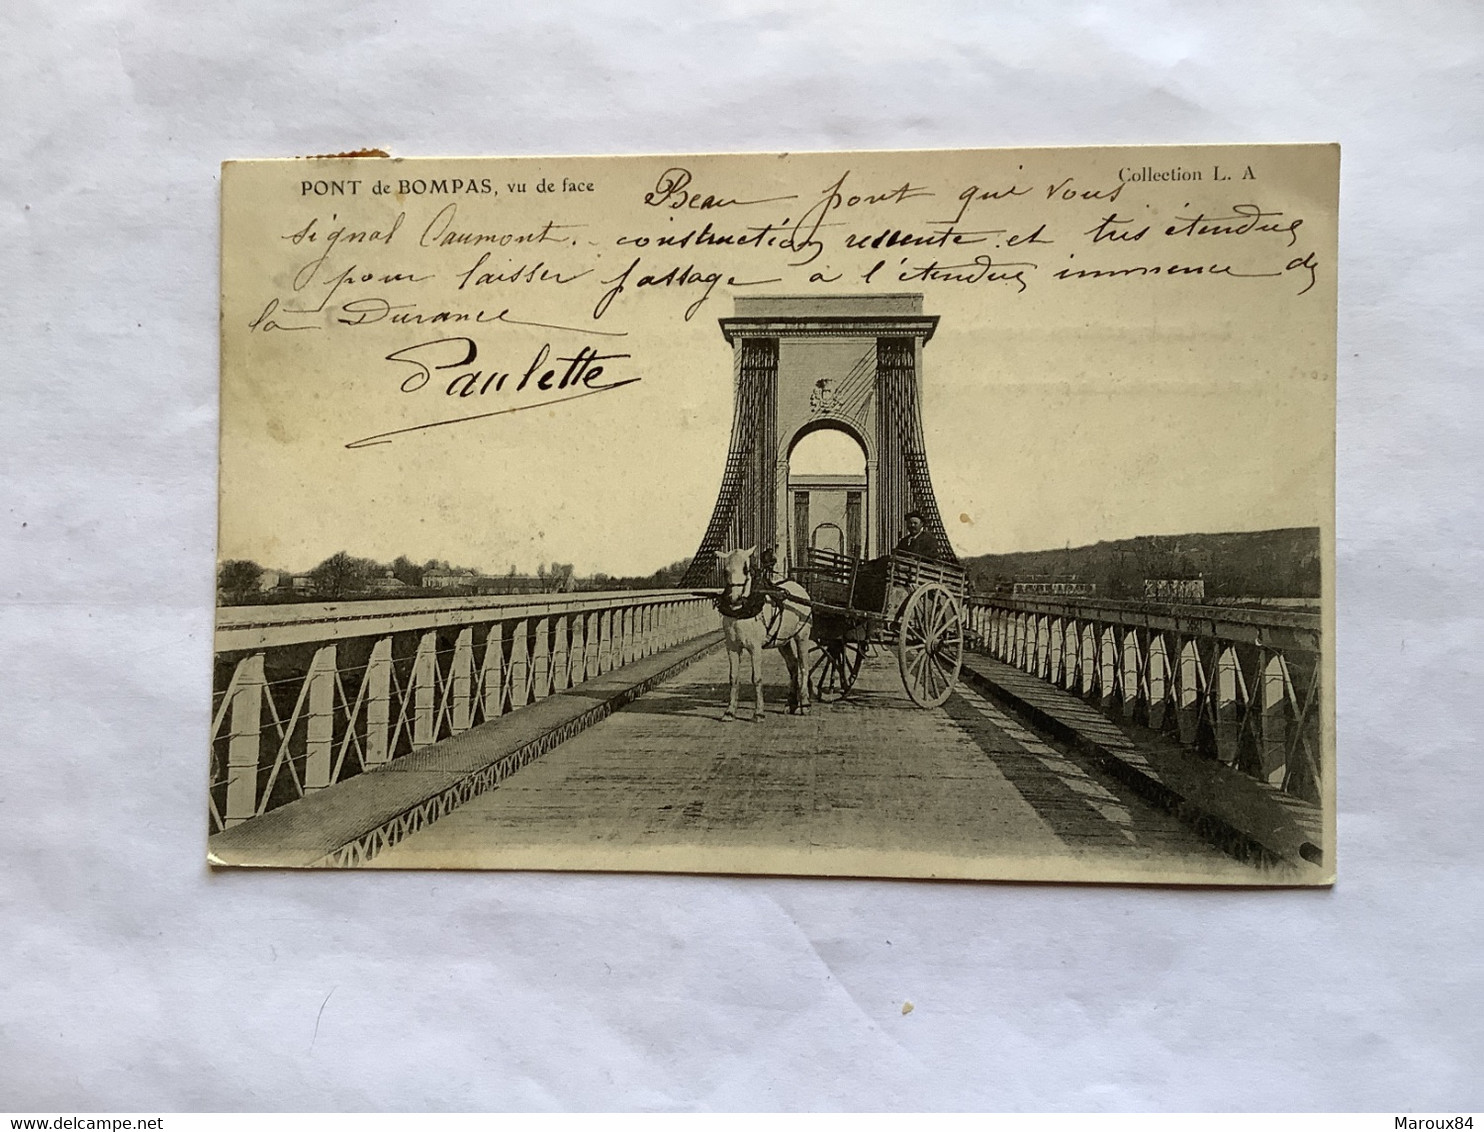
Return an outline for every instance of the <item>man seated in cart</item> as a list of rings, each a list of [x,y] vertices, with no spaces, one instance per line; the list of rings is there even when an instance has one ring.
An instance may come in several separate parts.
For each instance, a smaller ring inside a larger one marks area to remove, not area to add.
[[[910,511],[904,517],[908,533],[898,542],[896,549],[927,559],[936,560],[938,556],[936,541],[932,533],[927,530],[924,518],[920,512]]]

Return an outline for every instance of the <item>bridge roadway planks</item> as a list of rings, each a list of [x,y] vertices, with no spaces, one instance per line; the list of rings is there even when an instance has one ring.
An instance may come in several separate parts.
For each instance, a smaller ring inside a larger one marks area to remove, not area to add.
[[[1208,874],[1215,883],[1255,883],[1258,874],[1214,849],[1173,818],[1144,804],[1126,787],[1090,771],[1020,725],[974,689],[964,686],[939,710],[916,709],[902,692],[894,661],[885,654],[869,659],[851,698],[799,718],[784,714],[785,673],[776,653],[766,657],[766,719],[753,725],[745,698],[738,723],[722,723],[727,661],[719,650],[484,793],[371,859],[371,867],[402,868],[457,865],[502,868],[649,869],[854,875],[1152,880]]]

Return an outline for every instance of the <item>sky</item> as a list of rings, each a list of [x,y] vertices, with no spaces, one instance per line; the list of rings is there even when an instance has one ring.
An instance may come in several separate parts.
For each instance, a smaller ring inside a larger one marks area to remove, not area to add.
[[[232,163],[224,171],[221,556],[301,571],[339,550],[380,560],[437,558],[500,572],[571,561],[579,573],[643,574],[694,552],[720,487],[732,421],[733,350],[718,327],[740,295],[918,293],[939,326],[922,353],[922,408],[929,465],[948,534],[961,556],[1036,549],[1140,535],[1331,525],[1334,451],[1334,155],[1327,147],[1152,148],[766,156]],[[794,238],[795,247],[701,247],[675,239],[708,231]],[[887,231],[931,235],[950,230],[962,246],[851,247]],[[1266,230],[1166,236],[1194,217],[1227,218],[1232,229],[1255,208]],[[1170,182],[1133,177],[1215,169],[1253,171],[1246,181]],[[515,388],[539,357],[556,384],[578,367],[571,389]],[[441,310],[485,317],[480,323],[426,321]],[[1121,275],[1057,279],[1080,268]]]

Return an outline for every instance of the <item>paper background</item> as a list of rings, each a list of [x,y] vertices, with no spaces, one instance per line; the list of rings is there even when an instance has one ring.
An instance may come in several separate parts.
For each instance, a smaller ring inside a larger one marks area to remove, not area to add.
[[[1484,886],[1481,882],[1479,732],[1480,362],[1481,13],[1475,4],[649,5],[324,5],[270,2],[247,6],[12,3],[0,16],[0,278],[0,485],[0,860],[0,1107],[37,1110],[655,1108],[1476,1109],[1484,1105]],[[208,874],[201,803],[210,657],[216,479],[217,167],[222,157],[295,155],[378,145],[404,155],[1336,140],[1342,156],[1339,413],[1339,885],[1332,892],[1239,892],[630,876]]]

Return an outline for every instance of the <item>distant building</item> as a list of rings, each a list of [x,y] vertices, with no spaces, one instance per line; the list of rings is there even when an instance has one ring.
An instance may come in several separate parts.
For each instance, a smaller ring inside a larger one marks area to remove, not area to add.
[[[551,580],[529,575],[479,575],[474,578],[472,583],[477,594],[485,595],[536,594],[546,592],[551,588]]]
[[[376,592],[395,592],[407,589],[407,585],[395,576],[392,569],[388,567],[381,574],[367,579],[364,587],[367,591]]]
[[[1204,578],[1144,579],[1144,596],[1146,600],[1173,602],[1199,600],[1205,597]]]
[[[1029,575],[1014,579],[1011,583],[1011,591],[1014,596],[1073,596],[1086,597],[1095,596],[1097,587],[1095,583],[1081,581],[1077,575]]]
[[[421,584],[423,588],[444,589],[474,586],[478,577],[475,571],[463,569],[431,569],[423,573]]]

